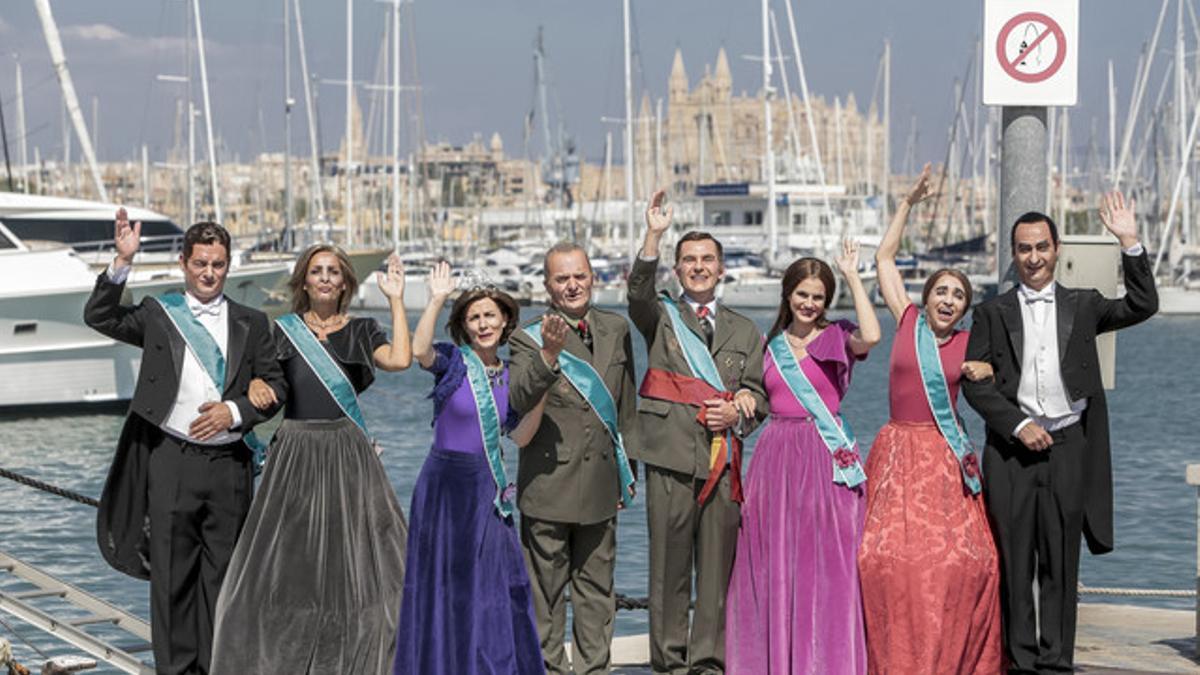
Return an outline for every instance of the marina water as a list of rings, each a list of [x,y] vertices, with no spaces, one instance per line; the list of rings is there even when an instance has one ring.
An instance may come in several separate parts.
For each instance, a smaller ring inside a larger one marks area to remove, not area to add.
[[[1115,489],[1116,552],[1098,558],[1083,554],[1080,579],[1087,586],[1189,589],[1194,587],[1197,506],[1195,492],[1184,480],[1185,464],[1200,461],[1198,447],[1200,404],[1200,318],[1158,317],[1118,335],[1117,390],[1109,392]],[[106,600],[148,618],[148,584],[113,571],[102,561],[95,542],[95,510],[0,478],[0,548]],[[91,496],[100,493],[123,419],[119,414],[0,419],[0,466]],[[383,446],[383,460],[406,514],[414,482],[431,442],[432,403],[427,399],[433,377],[415,367],[399,374],[381,372],[362,400],[367,422]],[[857,369],[842,409],[856,432],[864,453],[888,417],[887,370],[895,324],[888,312],[880,310],[885,339]],[[639,598],[647,594],[648,552],[642,483],[636,503],[619,516],[616,590]],[[0,612],[0,618],[49,655],[80,652]],[[616,635],[643,634],[649,629],[646,611],[621,611],[616,618]],[[1143,604],[1187,610],[1193,606],[1191,599],[1106,598],[1090,596],[1083,601]],[[40,657],[7,627],[0,626],[0,636],[12,642],[19,662],[37,664]],[[977,446],[983,446],[982,423],[964,401],[959,405]],[[774,311],[747,312],[764,332],[774,320]],[[638,378],[645,369],[645,349],[640,337],[634,339]],[[510,447],[507,460],[515,477],[515,453]],[[523,315],[530,318],[539,308],[523,308]],[[411,313],[408,321],[414,327],[419,315]],[[129,637],[112,635],[117,642],[126,643]]]

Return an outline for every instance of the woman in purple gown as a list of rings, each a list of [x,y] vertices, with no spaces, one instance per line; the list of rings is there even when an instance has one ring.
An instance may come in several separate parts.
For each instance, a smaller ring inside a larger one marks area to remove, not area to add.
[[[453,304],[448,329],[456,345],[433,342],[434,327],[441,309],[454,287],[447,263],[440,263],[431,273],[429,283],[430,300],[414,333],[413,352],[420,365],[434,375],[434,443],[417,479],[411,503],[404,594],[401,602],[394,675],[520,675],[544,673],[529,580],[509,509],[514,492],[502,471],[489,461],[489,447],[496,439],[486,420],[497,420],[519,446],[529,442],[541,418],[540,406],[518,422],[518,414],[508,406],[508,369],[496,353],[518,324],[518,306],[510,296],[489,287],[465,290]],[[565,342],[566,324],[549,322],[543,334],[547,349],[555,353]]]
[[[799,369],[834,419],[849,385],[853,361],[864,358],[881,337],[880,325],[858,274],[857,244],[847,241],[837,262],[853,298],[860,327],[846,320],[829,321],[826,317],[827,304],[834,295],[836,281],[828,264],[813,258],[798,259],[785,271],[779,315],[768,337],[768,352],[764,360],[764,379],[772,416],[756,445],[748,472],[735,560],[727,598],[726,632],[727,670],[732,675],[820,674],[827,675],[866,673],[865,645],[856,556],[863,525],[865,502],[863,486],[850,487],[834,480],[846,469],[862,469],[852,442],[832,453],[819,432],[812,411],[801,404],[785,374]],[[783,355],[787,363],[779,363],[773,352]]]

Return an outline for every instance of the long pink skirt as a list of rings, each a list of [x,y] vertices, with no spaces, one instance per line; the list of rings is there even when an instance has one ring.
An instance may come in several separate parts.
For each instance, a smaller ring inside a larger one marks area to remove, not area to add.
[[[866,656],[856,555],[862,531],[865,495],[861,486],[853,489],[833,483],[833,459],[811,420],[805,418],[773,417],[758,441],[750,464],[733,571],[727,597],[726,616],[727,672],[733,675],[856,675],[866,672]]]
[[[873,444],[867,463],[867,518],[858,560],[866,621],[869,670],[877,674],[914,673],[995,674],[1001,672],[1002,658],[999,562],[981,494],[972,496],[965,489],[957,461],[934,423],[888,422]]]

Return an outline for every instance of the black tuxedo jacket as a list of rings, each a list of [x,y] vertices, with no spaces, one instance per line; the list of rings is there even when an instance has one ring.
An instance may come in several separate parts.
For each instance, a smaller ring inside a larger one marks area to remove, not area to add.
[[[177,396],[186,344],[159,303],[145,300],[133,307],[120,303],[125,284],[114,284],[102,272],[84,308],[84,320],[87,325],[108,337],[142,348],[143,354],[136,387],[101,499],[97,525],[100,548],[106,560],[118,570],[140,578],[148,578],[149,569],[145,526],[149,451],[161,436],[160,425],[166,420]],[[260,412],[249,401],[247,394],[250,380],[260,376],[278,391],[284,391],[282,371],[276,359],[270,323],[265,314],[227,299],[228,325],[225,386],[221,398],[238,406],[242,421],[238,430],[244,433],[273,416],[279,407]]]
[[[1108,299],[1094,289],[1072,289],[1057,284],[1054,305],[1056,316],[1061,375],[1067,396],[1072,400],[1087,399],[1088,404],[1081,421],[1088,446],[1086,464],[1080,477],[1085,487],[1084,533],[1092,554],[1108,553],[1113,547],[1112,482],[1107,409],[1095,341],[1098,334],[1130,326],[1146,320],[1158,310],[1158,297],[1146,252],[1138,256],[1122,255],[1126,295],[1120,299]],[[1005,450],[1021,443],[1011,435],[1018,424],[1027,417],[1017,403],[1023,351],[1024,325],[1016,287],[975,308],[966,359],[986,361],[994,367],[994,378],[979,382],[962,381],[962,389],[971,406],[981,415],[987,426],[987,446]]]

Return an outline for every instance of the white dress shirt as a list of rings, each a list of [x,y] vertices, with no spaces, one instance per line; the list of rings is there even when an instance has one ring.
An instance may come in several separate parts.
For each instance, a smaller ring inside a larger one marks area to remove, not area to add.
[[[1028,417],[1013,430],[1014,437],[1029,423],[1036,422],[1048,432],[1065,428],[1079,421],[1081,414],[1088,404],[1086,399],[1070,401],[1061,374],[1057,328],[1056,283],[1052,282],[1038,292],[1021,283],[1017,296],[1023,323],[1023,350],[1021,360],[1021,375],[1018,391],[1018,404]]]
[[[1070,401],[1061,378],[1057,329],[1056,282],[1052,282],[1040,291],[1035,291],[1022,283],[1018,290],[1018,301],[1021,308],[1024,331],[1021,378],[1018,391],[1018,404],[1028,417],[1018,424],[1012,433],[1014,437],[1028,424],[1036,422],[1047,431],[1057,431],[1078,422],[1087,406],[1087,400]],[[1122,250],[1123,256],[1141,256],[1145,250],[1140,241]]]
[[[242,421],[239,409],[232,401],[224,401],[232,416],[233,422],[230,428],[202,441],[193,438],[188,434],[191,423],[200,416],[199,407],[206,402],[222,400],[222,395],[201,363],[190,348],[185,348],[176,399],[160,428],[172,435],[199,445],[223,445],[239,440],[243,434],[231,430],[240,427]],[[228,360],[228,304],[222,294],[208,303],[202,303],[189,293],[185,293],[187,304],[192,313],[216,341],[223,356]],[[119,284],[126,282],[131,268],[127,266],[115,271],[110,264],[108,275],[110,282]]]

